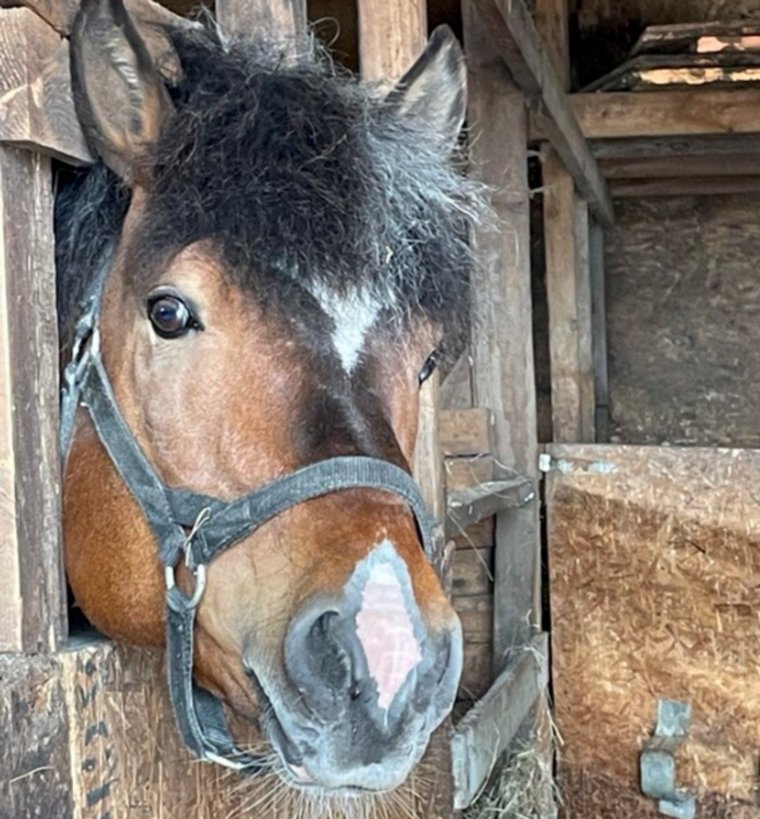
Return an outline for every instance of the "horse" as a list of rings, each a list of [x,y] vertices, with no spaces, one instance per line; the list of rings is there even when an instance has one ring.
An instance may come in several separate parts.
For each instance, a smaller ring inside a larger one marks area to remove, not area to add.
[[[151,58],[144,34],[119,0],[84,0],[71,37],[72,74],[78,118],[98,162],[78,174],[57,196],[56,222],[61,344],[67,355],[62,423],[64,537],[66,574],[75,602],[95,627],[118,642],[167,648],[172,699],[183,738],[198,755],[245,772],[267,771],[310,799],[357,799],[398,790],[419,762],[433,732],[452,710],[462,665],[462,629],[429,559],[430,525],[409,474],[415,443],[420,388],[466,320],[472,255],[468,235],[481,210],[480,190],[452,164],[466,108],[466,75],[462,50],[448,28],[436,29],[416,63],[388,94],[337,69],[312,41],[290,57],[270,33],[230,40],[213,26],[165,28],[171,61]],[[236,745],[219,717],[224,708],[256,728],[267,751],[253,756]]]

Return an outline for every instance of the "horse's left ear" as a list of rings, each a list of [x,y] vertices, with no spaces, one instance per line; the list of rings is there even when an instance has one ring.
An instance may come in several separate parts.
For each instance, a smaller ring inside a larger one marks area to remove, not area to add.
[[[449,27],[443,24],[434,30],[425,49],[410,70],[406,73],[387,97],[387,101],[400,114],[417,118],[422,126],[429,131],[442,151],[449,152],[454,148],[465,117],[467,98],[467,84],[465,60],[460,44]]]
[[[77,113],[89,142],[100,158],[128,184],[140,184],[145,152],[157,139],[172,110],[172,105],[160,75],[143,40],[126,10],[122,0],[83,0],[72,31],[71,67]]]

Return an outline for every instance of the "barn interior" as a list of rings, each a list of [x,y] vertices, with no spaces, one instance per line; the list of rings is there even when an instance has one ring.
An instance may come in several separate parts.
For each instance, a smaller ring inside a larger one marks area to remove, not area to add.
[[[508,59],[490,106],[480,70],[507,38],[486,43],[473,34],[472,8],[512,9],[509,0],[427,0],[426,29],[446,23],[462,38],[476,78],[468,132],[474,174],[486,167],[495,191],[504,179],[487,163],[500,144],[525,180],[498,199],[496,216],[509,236],[513,218],[530,263],[500,246],[497,264],[529,272],[529,292],[514,295],[520,323],[494,292],[494,278],[481,277],[474,314],[496,304],[481,333],[505,338],[483,352],[476,341],[448,368],[436,401],[450,517],[454,554],[450,587],[465,631],[465,666],[453,723],[463,742],[486,742],[482,724],[500,702],[511,721],[497,744],[500,762],[462,751],[478,786],[453,786],[467,819],[489,816],[594,819],[697,815],[711,819],[760,819],[760,692],[757,686],[760,600],[760,278],[754,258],[760,231],[760,0],[513,0],[528,11],[554,77],[523,78]],[[66,667],[67,678],[88,696],[89,686],[111,685],[105,707],[85,701],[79,720],[83,729],[119,708],[148,711],[160,724],[161,743],[172,748],[165,701],[154,690],[160,663],[138,653],[114,656],[99,648],[98,684],[79,659]],[[308,21],[337,62],[353,71],[364,71],[359,1],[307,0]],[[685,735],[664,749],[674,772],[666,788],[651,792],[642,773],[661,702],[686,703],[690,716]],[[510,423],[529,414],[527,459],[541,457],[540,475],[514,454],[493,415],[507,405]],[[153,805],[156,778],[172,793],[168,771],[152,763],[128,772],[141,805]],[[533,396],[489,407],[485,358],[510,359],[504,395]],[[198,0],[161,0],[165,9],[191,18],[198,13]],[[539,487],[540,504],[528,511],[516,509],[527,482]],[[475,495],[482,508],[468,516],[451,515],[452,504]],[[191,804],[175,794],[165,819],[184,814]],[[198,777],[195,793],[222,787],[210,774]],[[81,635],[85,626],[70,608],[69,626]],[[547,116],[548,88],[562,100]],[[148,747],[153,737],[143,729],[133,743]],[[499,482],[502,503],[487,505]],[[60,185],[69,171],[65,158],[58,167]],[[555,109],[573,120],[558,127]],[[532,549],[537,563],[519,563]],[[510,132],[517,111],[528,113]],[[535,680],[550,674],[547,690]],[[212,795],[203,808],[213,817]]]

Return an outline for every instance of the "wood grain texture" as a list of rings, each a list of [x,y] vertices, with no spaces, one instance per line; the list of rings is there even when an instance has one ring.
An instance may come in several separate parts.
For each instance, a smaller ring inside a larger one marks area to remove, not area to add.
[[[613,195],[616,199],[629,198],[639,199],[653,197],[709,196],[731,194],[754,194],[760,192],[760,175],[748,176],[726,175],[728,176],[682,176],[653,179],[630,179],[612,180],[610,187]]]
[[[591,345],[591,308],[588,257],[588,216],[583,204],[577,201],[573,183],[553,150],[548,147],[543,153],[544,230],[546,269],[546,285],[549,314],[549,337],[552,395],[552,423],[554,440],[560,442],[593,441],[594,409]]]
[[[760,176],[760,143],[754,153],[720,153],[699,155],[679,154],[662,157],[639,157],[619,159],[606,159],[599,162],[602,171],[607,179],[654,179],[688,177],[703,177]]]
[[[461,410],[441,410],[439,414],[439,434],[441,450],[445,456],[466,456],[473,457],[490,454],[495,450],[494,435],[495,420],[492,412],[483,406],[478,408]]]
[[[41,151],[76,164],[90,161],[91,157],[85,142],[75,113],[72,96],[68,62],[68,46],[50,26],[29,9],[0,9],[0,141]]]
[[[760,90],[703,90],[640,92],[616,92],[593,94],[572,94],[569,99],[583,133],[587,139],[677,136],[713,134],[760,133]]]
[[[60,494],[57,443],[58,391],[58,344],[55,299],[52,176],[49,159],[12,148],[0,148],[0,302],[0,391],[0,520],[3,526],[0,544],[0,569],[5,593],[0,598],[0,650],[50,651],[56,647],[65,634],[64,583],[60,543]]]
[[[472,239],[480,260],[473,275],[471,352],[475,406],[491,409],[495,423],[495,454],[499,463],[533,479],[537,471],[537,431],[531,295],[529,197],[527,174],[527,129],[524,95],[515,87],[502,58],[502,50],[495,47],[494,33],[480,17],[474,1],[463,4],[464,35],[467,53],[469,94],[468,119],[472,128],[471,165],[494,192],[491,203],[500,229],[477,232]],[[541,617],[538,599],[539,536],[537,503],[501,514],[497,521],[496,536],[494,610],[494,672],[499,673],[514,649],[529,640],[532,626]]]
[[[553,627],[552,648],[556,719],[564,743],[560,759],[560,782],[569,816],[656,816],[639,794],[638,758],[642,743],[653,731],[657,699],[667,697],[691,702],[693,712],[688,737],[677,756],[678,785],[696,790],[699,817],[757,817],[757,754],[760,690],[757,685],[757,658],[760,653],[757,588],[760,581],[760,513],[755,492],[760,478],[760,455],[757,451],[610,446],[551,446],[553,466],[548,476],[547,494]]]
[[[566,91],[570,89],[571,81],[571,73],[568,30],[569,26],[569,19],[568,0],[536,0],[533,13],[536,27],[553,65],[561,86]]]
[[[480,791],[493,769],[496,761],[507,748],[529,714],[539,695],[543,693],[548,681],[548,640],[546,635],[538,635],[499,676],[485,695],[457,725],[453,740],[453,759],[456,788],[455,805],[461,809],[468,807]]]
[[[603,224],[611,224],[613,220],[613,208],[609,193],[559,79],[523,0],[473,0],[484,25],[488,29],[490,42],[505,62],[516,83],[525,94],[533,110],[535,118],[541,122],[544,135],[550,142],[574,180],[580,193]]]
[[[424,48],[427,41],[427,15],[426,4],[418,0],[358,0],[359,41],[361,74],[364,79],[389,87],[399,79],[412,65]]]
[[[0,7],[12,7],[19,6],[27,8],[33,12],[59,33],[63,35],[70,35],[75,16],[81,5],[81,0],[0,0]],[[173,24],[181,20],[178,14],[174,13],[164,6],[168,5],[148,0],[124,0],[127,9],[139,25],[146,23]],[[192,5],[198,8],[199,4],[193,1]]]
[[[64,686],[56,661],[51,655],[31,657],[18,654],[0,654],[0,819],[43,819],[73,816],[72,783],[68,760],[69,735]]]
[[[490,456],[477,456],[473,457],[449,457],[445,459],[446,487],[449,493],[468,488],[495,479],[499,471],[494,458]]]
[[[306,0],[216,0],[215,7],[216,19],[223,30],[234,35],[250,35],[260,32],[266,32],[273,36],[280,38],[286,51],[293,53],[298,50],[300,41],[306,31]]]
[[[439,438],[439,408],[440,376],[436,370],[423,386],[420,392],[418,431],[415,449],[413,471],[429,510],[437,522],[443,521],[445,514],[445,496],[446,488],[443,455]]]

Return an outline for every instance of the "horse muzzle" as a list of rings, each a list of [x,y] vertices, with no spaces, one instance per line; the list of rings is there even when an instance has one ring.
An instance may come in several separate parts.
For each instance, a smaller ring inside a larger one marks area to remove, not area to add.
[[[391,543],[385,541],[357,566],[339,597],[322,595],[310,601],[291,621],[284,642],[284,685],[267,684],[267,677],[256,672],[252,654],[249,665],[269,703],[264,722],[269,738],[285,765],[291,780],[300,786],[343,791],[384,791],[399,787],[422,756],[431,734],[452,708],[462,667],[462,632],[456,615],[440,629],[426,627],[414,595],[408,570]]]

